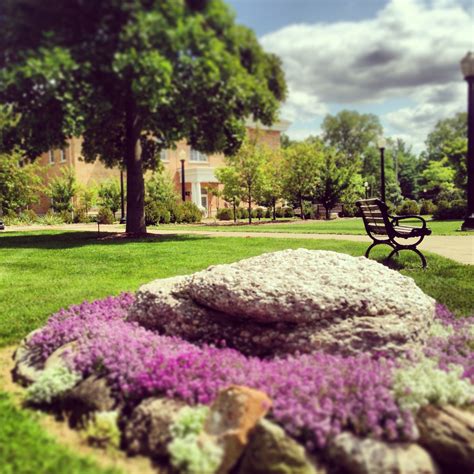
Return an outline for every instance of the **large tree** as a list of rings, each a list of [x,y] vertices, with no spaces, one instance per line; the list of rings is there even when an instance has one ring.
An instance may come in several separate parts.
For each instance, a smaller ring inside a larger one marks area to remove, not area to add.
[[[234,23],[234,16],[221,0],[106,0],[99,2],[72,0],[51,1],[37,0],[4,0],[0,17],[1,38],[0,43],[0,100],[9,103],[21,119],[14,128],[15,140],[8,133],[9,143],[20,143],[32,158],[53,147],[62,147],[68,137],[82,135],[84,139],[82,153],[86,161],[102,160],[109,166],[124,166],[127,171],[127,232],[144,232],[144,170],[155,168],[158,152],[185,138],[193,148],[207,153],[218,152],[233,154],[240,146],[245,133],[244,118],[251,116],[269,126],[274,119],[280,102],[285,96],[285,84],[280,61],[276,56],[264,52],[252,31]]]
[[[356,165],[361,155],[370,144],[374,144],[377,137],[382,134],[383,130],[378,117],[372,114],[362,114],[356,111],[343,110],[335,115],[327,115],[322,123],[323,139],[329,145],[335,148],[348,164]]]

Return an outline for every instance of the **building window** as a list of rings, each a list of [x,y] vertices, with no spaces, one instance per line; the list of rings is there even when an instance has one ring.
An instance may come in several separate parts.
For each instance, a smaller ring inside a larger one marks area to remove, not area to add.
[[[65,149],[61,149],[60,152],[60,161],[62,162],[66,162],[66,151]]]
[[[54,159],[54,152],[53,150],[49,150],[48,154],[49,158],[49,163],[53,164],[55,160]]]
[[[160,157],[161,161],[169,161],[168,152],[168,150],[164,149],[160,151]]]
[[[190,161],[193,162],[208,162],[208,156],[205,154],[193,149],[191,149],[190,156]]]

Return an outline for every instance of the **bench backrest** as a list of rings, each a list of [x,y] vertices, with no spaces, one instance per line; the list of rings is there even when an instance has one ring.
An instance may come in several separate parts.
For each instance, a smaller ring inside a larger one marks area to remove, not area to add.
[[[385,203],[378,199],[374,198],[372,199],[360,200],[355,203],[360,209],[366,230],[368,234],[381,235],[389,236],[392,232],[392,225],[389,218],[388,209]]]

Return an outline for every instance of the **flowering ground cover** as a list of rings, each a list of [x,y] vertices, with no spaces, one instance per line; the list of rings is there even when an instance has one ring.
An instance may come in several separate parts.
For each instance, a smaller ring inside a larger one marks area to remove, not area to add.
[[[294,436],[304,442],[309,449],[323,447],[329,438],[348,428],[360,435],[369,435],[390,440],[404,440],[414,438],[414,416],[418,408],[429,403],[461,405],[474,402],[474,357],[472,350],[474,339],[474,317],[457,319],[442,305],[437,304],[437,321],[424,354],[413,354],[410,358],[399,360],[365,355],[346,357],[316,353],[269,359],[245,356],[237,351],[225,347],[197,346],[178,338],[162,336],[126,320],[127,309],[133,303],[133,295],[125,293],[120,296],[74,306],[56,313],[42,330],[34,335],[29,343],[40,350],[44,360],[58,348],[72,341],[77,341],[73,352],[65,355],[69,368],[83,377],[93,374],[105,377],[114,389],[116,396],[129,403],[154,395],[184,399],[188,404],[210,404],[221,389],[233,384],[249,386],[266,392],[273,399],[272,418]]]

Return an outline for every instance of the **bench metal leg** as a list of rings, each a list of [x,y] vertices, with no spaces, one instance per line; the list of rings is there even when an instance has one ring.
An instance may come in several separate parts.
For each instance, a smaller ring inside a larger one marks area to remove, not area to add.
[[[392,243],[388,242],[378,242],[374,241],[368,248],[365,253],[365,257],[368,258],[369,258],[370,251],[376,246],[379,245],[386,245],[390,246],[393,250],[394,251],[390,254],[392,255],[393,253],[397,253],[397,249]]]
[[[390,254],[386,260],[390,260],[392,256],[402,250],[409,250],[415,252],[420,258],[422,262],[422,268],[425,269],[427,265],[426,259],[425,258],[423,254],[416,248],[402,248],[398,247],[400,248],[395,248]]]

